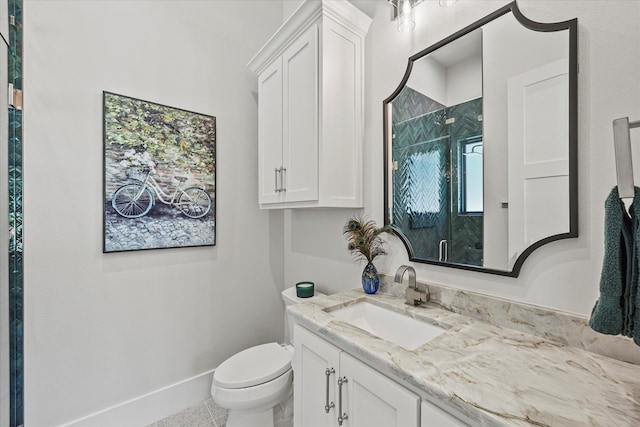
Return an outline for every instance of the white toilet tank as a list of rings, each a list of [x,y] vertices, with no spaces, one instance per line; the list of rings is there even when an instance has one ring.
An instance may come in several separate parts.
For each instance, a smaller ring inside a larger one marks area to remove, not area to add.
[[[284,289],[286,290],[282,291],[282,296],[285,306],[285,316],[284,320],[285,326],[284,333],[285,331],[285,337],[284,344],[293,344],[292,339],[295,320],[288,315],[286,311],[286,307],[295,304],[303,303],[308,302],[320,297],[325,296],[325,294],[315,291],[314,296],[305,298],[301,298],[297,297],[296,290],[295,286]]]

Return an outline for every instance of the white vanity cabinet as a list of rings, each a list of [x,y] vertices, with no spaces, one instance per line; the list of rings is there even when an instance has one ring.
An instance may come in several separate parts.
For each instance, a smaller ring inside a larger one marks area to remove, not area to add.
[[[345,427],[418,427],[420,397],[324,340],[296,324],[295,328],[294,371],[294,427],[332,427],[341,425]]]
[[[339,373],[341,350],[306,330],[295,324],[294,329],[294,356],[293,360],[294,378],[294,427],[320,427],[337,425],[337,381]]]
[[[464,427],[469,425],[460,420],[427,401],[422,401],[421,406],[421,420],[420,427]]]
[[[247,65],[258,75],[259,204],[261,208],[357,207],[362,207],[362,189],[364,37],[372,20],[346,0],[342,1],[305,1]]]

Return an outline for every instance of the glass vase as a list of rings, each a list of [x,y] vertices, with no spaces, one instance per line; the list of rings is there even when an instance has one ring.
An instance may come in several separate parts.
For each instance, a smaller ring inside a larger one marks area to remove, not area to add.
[[[368,294],[375,294],[379,287],[379,279],[377,270],[373,264],[374,263],[369,262],[364,269],[362,275],[362,284],[364,291]]]

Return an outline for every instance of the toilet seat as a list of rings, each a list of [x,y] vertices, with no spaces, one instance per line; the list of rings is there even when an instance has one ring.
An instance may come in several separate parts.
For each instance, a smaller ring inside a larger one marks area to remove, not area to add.
[[[262,384],[245,388],[235,389],[225,388],[212,384],[211,394],[217,404],[231,411],[248,411],[253,413],[265,411],[282,401],[285,396],[292,393],[293,371],[290,369],[280,376],[272,380]],[[252,424],[255,426],[260,424]]]
[[[229,389],[237,389],[251,387],[265,383],[279,377],[284,373],[291,369],[292,354],[292,349],[280,345],[277,343],[273,342],[249,348],[234,355],[225,361],[215,370],[213,378],[213,384],[218,387]]]

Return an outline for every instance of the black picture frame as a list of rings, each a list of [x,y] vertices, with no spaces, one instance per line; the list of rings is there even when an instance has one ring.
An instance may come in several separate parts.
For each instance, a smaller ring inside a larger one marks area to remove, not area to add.
[[[104,91],[103,98],[103,253],[189,247],[212,246],[216,245],[216,117]]]

